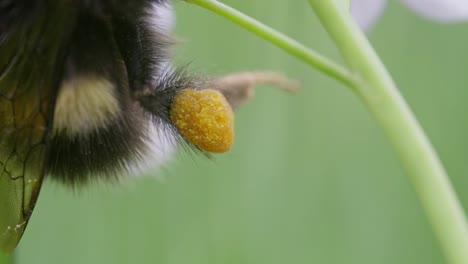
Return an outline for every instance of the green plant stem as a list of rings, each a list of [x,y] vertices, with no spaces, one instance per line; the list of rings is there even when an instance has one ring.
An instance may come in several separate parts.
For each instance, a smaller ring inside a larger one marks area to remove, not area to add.
[[[443,167],[432,146],[405,101],[400,94],[388,72],[361,31],[344,8],[337,7],[335,1],[313,0],[308,0],[325,27],[338,46],[353,74],[292,39],[225,5],[213,0],[185,0],[203,7],[230,20],[272,43],[305,62],[347,85],[357,92],[386,134],[412,183],[446,255],[450,262],[454,264],[468,264],[468,227],[463,210],[459,202]]]
[[[348,70],[330,60],[319,53],[310,49],[293,39],[271,28],[248,16],[226,5],[215,0],[185,0],[187,2],[198,5],[211,11],[237,24],[258,36],[259,36],[277,46],[308,64],[340,81],[350,87],[354,87],[354,77]]]
[[[463,209],[456,196],[455,192],[441,163],[429,141],[403,98],[396,87],[392,79],[365,36],[354,22],[349,13],[338,7],[332,1],[314,0],[309,0],[309,2],[344,56],[349,59],[348,62],[353,71],[357,73],[361,80],[356,88],[367,107],[382,127],[404,167],[416,191],[444,251],[451,264],[468,264],[468,226]]]

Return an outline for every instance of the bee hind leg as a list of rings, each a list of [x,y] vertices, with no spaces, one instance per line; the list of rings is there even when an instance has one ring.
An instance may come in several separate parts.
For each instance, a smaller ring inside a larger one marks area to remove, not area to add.
[[[300,87],[300,82],[291,79],[280,73],[269,71],[249,71],[245,72],[238,72],[234,73],[214,79],[211,83],[211,89],[217,90],[223,94],[233,109],[235,110],[248,101],[253,98],[255,89],[257,86],[264,85],[271,85],[285,91],[293,93],[298,91]]]

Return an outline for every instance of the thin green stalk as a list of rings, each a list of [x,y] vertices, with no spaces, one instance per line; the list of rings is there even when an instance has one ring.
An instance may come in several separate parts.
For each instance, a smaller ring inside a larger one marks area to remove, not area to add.
[[[348,86],[353,87],[354,79],[352,74],[345,68],[335,63],[326,57],[315,51],[308,48],[302,44],[278,31],[271,28],[248,16],[226,5],[215,0],[185,0],[187,2],[198,5],[214,12],[237,24],[258,36],[259,36],[277,46],[308,64],[340,81]]]
[[[336,6],[334,1],[314,0],[309,0],[325,27],[336,43],[354,74],[333,63],[326,58],[315,52],[311,51],[301,44],[245,15],[214,0],[185,0],[210,10],[236,23],[257,35],[276,45],[294,56],[334,78],[339,80],[357,92],[383,129],[405,169],[415,189],[446,255],[452,264],[468,264],[468,227],[463,210],[459,202],[441,163],[429,141],[406,103],[398,91],[391,77],[365,37],[345,10]]]
[[[416,119],[395,85],[391,77],[368,41],[349,14],[335,5],[332,1],[314,0],[308,0],[344,56],[352,59],[350,65],[359,76],[361,80],[356,88],[364,102],[382,127],[404,167],[417,193],[432,226],[450,263],[459,264],[468,264],[468,226],[463,209],[458,200],[447,175],[437,155]]]

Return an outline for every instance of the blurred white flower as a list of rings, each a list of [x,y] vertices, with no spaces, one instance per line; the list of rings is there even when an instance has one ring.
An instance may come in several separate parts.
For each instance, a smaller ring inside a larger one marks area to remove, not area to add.
[[[465,21],[468,21],[468,0],[399,0],[411,10],[420,15],[429,19],[440,22],[453,23]],[[360,27],[364,30],[368,30],[377,20],[384,10],[386,5],[387,0],[351,0],[351,13]]]

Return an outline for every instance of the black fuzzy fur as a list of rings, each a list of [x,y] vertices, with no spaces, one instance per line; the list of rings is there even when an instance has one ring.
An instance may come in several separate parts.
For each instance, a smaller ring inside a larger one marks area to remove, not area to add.
[[[7,38],[20,28],[33,34],[17,40],[19,46],[28,49],[38,56],[31,61],[37,61],[44,52],[36,47],[43,47],[42,43],[53,36],[45,35],[41,39],[43,28],[38,28],[38,21],[47,18],[52,21],[59,14],[73,14],[73,21],[67,29],[67,38],[62,40],[66,59],[63,65],[57,65],[62,76],[55,76],[64,83],[88,76],[101,78],[111,82],[116,89],[116,97],[119,109],[119,115],[106,124],[92,130],[72,135],[63,131],[55,131],[47,144],[48,154],[44,157],[45,165],[45,175],[61,182],[75,186],[95,180],[118,180],[119,175],[127,174],[131,166],[143,159],[148,150],[148,126],[155,126],[164,133],[183,142],[186,149],[199,150],[184,140],[171,121],[169,115],[173,97],[183,89],[200,87],[201,81],[188,74],[186,70],[177,70],[169,67],[173,41],[168,32],[154,26],[149,20],[150,10],[170,4],[168,0],[0,0],[0,46],[6,54],[10,50],[20,50],[13,46],[2,45],[2,40]],[[53,115],[47,115],[48,132],[53,131]],[[60,91],[58,87],[47,99],[53,103]],[[5,58],[0,58],[0,71],[3,67]],[[43,58],[39,64],[46,65],[47,58]],[[31,80],[37,82],[42,80]]]
[[[101,76],[110,81],[117,87],[117,97],[122,115],[115,119],[111,125],[101,127],[95,131],[73,137],[64,133],[58,133],[53,136],[49,161],[47,165],[48,173],[52,178],[74,186],[94,180],[117,180],[119,175],[126,174],[130,165],[143,159],[147,149],[146,143],[148,140],[147,129],[149,125],[155,125],[162,130],[181,139],[180,134],[169,118],[170,107],[173,97],[180,91],[187,88],[195,88],[199,82],[184,71],[167,69],[170,57],[171,37],[164,32],[152,27],[145,19],[148,15],[149,5],[167,4],[166,1],[156,0],[116,1],[102,1],[90,0],[81,2],[79,10],[77,26],[74,30],[70,51],[65,70],[64,81],[91,74]]]
[[[39,1],[33,0],[0,0],[0,37],[19,21],[28,19],[28,18],[35,9]]]

